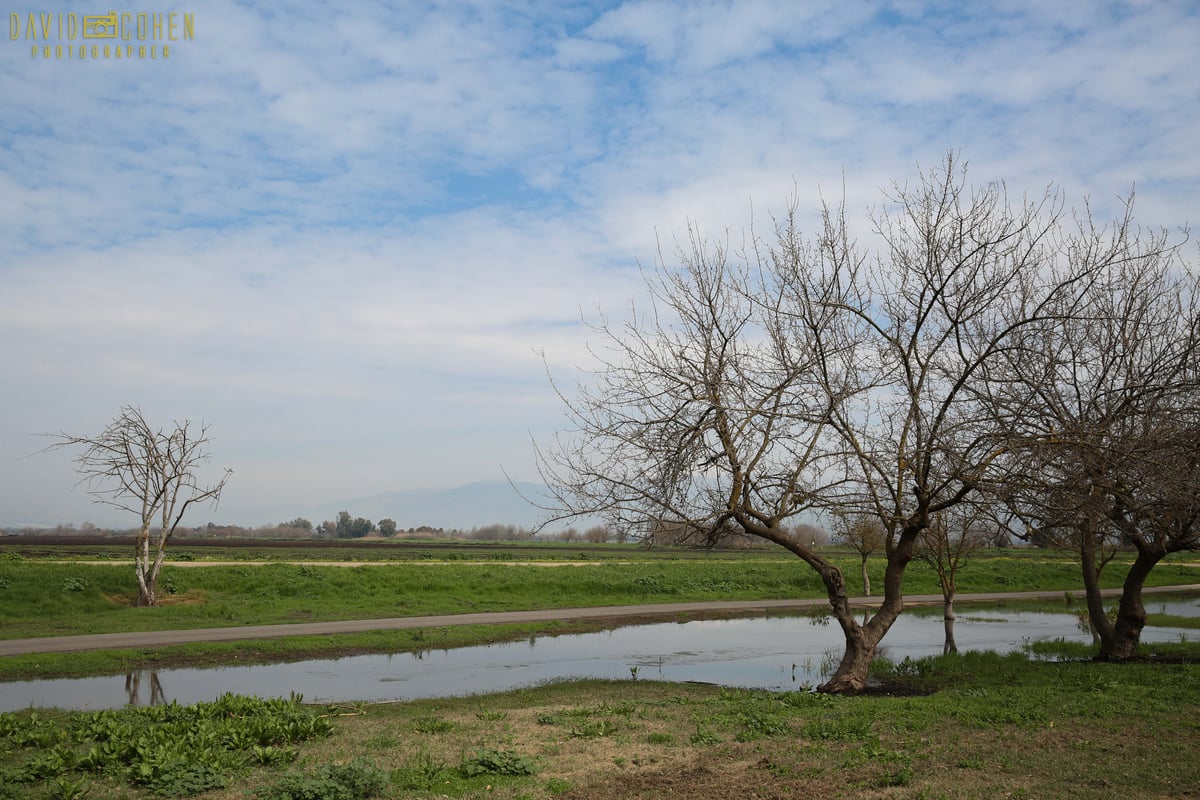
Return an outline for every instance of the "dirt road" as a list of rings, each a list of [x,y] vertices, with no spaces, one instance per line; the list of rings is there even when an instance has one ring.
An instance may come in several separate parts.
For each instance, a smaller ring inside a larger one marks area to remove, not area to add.
[[[348,620],[307,623],[45,637],[29,639],[0,640],[0,656],[39,653],[72,652],[91,650],[152,647],[193,643],[275,638],[460,625],[517,623],[557,620],[637,618],[697,614],[736,614],[749,616],[762,612],[803,609],[826,606],[826,599],[796,600],[717,601],[478,613],[395,618]],[[961,594],[955,599],[957,603],[984,602],[1023,599],[1062,599],[1065,591]],[[1145,588],[1144,595],[1200,591],[1200,583],[1191,585]],[[919,595],[906,598],[906,605],[939,605],[942,601],[940,595]],[[860,608],[878,605],[878,598],[859,598],[851,602]],[[1120,590],[1105,590],[1105,596],[1118,596]],[[1083,593],[1071,592],[1079,599]]]

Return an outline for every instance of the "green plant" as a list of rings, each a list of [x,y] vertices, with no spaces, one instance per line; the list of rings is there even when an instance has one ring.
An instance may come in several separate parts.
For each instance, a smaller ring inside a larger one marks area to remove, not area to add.
[[[570,782],[560,778],[552,778],[546,781],[545,786],[546,791],[553,795],[563,794],[569,791],[573,788]]]
[[[66,778],[60,778],[52,783],[45,794],[46,800],[80,800],[86,796],[90,790],[90,784],[86,778],[81,778],[77,781],[72,781]]]
[[[61,586],[63,591],[78,593],[84,591],[88,585],[87,581],[74,576],[70,576],[63,579]]]
[[[251,756],[254,761],[265,766],[273,766],[285,764],[295,761],[300,752],[294,748],[278,747],[273,745],[261,746],[254,745],[251,749]]]
[[[537,766],[529,757],[514,751],[500,751],[492,749],[480,749],[469,757],[465,757],[460,765],[460,773],[465,777],[476,777],[485,775],[524,776],[536,774]]]
[[[414,727],[417,732],[427,734],[441,733],[453,730],[456,726],[454,722],[431,716],[418,717],[414,722]]]
[[[475,714],[476,718],[483,721],[501,721],[507,718],[507,713],[502,711],[480,711]]]
[[[427,752],[420,752],[408,763],[394,771],[392,780],[399,788],[409,790],[421,790],[444,785],[458,776],[451,768],[442,762],[437,760]]]
[[[572,728],[571,735],[577,738],[597,738],[606,737],[614,734],[619,730],[619,726],[610,720],[606,719],[600,720],[584,720]]]
[[[779,738],[793,734],[792,727],[788,720],[778,714],[758,709],[751,709],[741,713],[741,718],[744,728],[735,737],[737,741],[746,742],[764,738]]]
[[[370,760],[359,757],[347,763],[340,765],[326,765],[310,773],[286,775],[275,783],[257,791],[255,796],[263,800],[361,800],[379,795],[387,785],[387,773],[379,768]]]

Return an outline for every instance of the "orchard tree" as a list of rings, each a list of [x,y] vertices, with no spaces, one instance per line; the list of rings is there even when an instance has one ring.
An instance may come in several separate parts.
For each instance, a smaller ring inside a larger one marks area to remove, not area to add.
[[[934,518],[918,537],[915,551],[918,557],[929,565],[936,573],[943,599],[944,639],[944,655],[957,652],[954,630],[955,619],[954,602],[957,591],[957,578],[962,565],[973,554],[995,539],[996,525],[984,511],[974,504],[962,504]]]
[[[74,460],[81,483],[86,485],[95,502],[112,506],[133,513],[140,522],[135,544],[135,569],[138,588],[137,606],[158,605],[158,581],[169,541],[189,508],[194,504],[208,502],[216,505],[232,471],[228,469],[216,484],[202,484],[199,469],[210,460],[208,426],[201,423],[196,430],[189,420],[175,421],[171,429],[153,428],[138,407],[126,406],[115,420],[96,436],[82,436],[63,433],[50,435],[57,441],[47,449],[83,448]]]
[[[840,513],[836,515],[837,522],[835,526],[836,536],[840,542],[849,546],[859,554],[861,563],[861,578],[863,586],[863,595],[868,596],[872,595],[868,567],[868,559],[870,555],[882,549],[885,543],[884,531],[880,522],[874,514],[854,513]]]
[[[1080,557],[1090,620],[1100,641],[1099,658],[1117,660],[1135,657],[1146,615],[1140,596],[1148,574],[1161,559],[1175,551],[1200,549],[1200,278],[1165,231],[1144,231],[1133,226],[1131,201],[1123,218],[1106,230],[1087,224],[1080,231],[1075,257],[1084,258],[1096,250],[1112,253],[1077,304],[1029,330],[996,367],[990,387],[998,424],[1010,438],[1012,454],[1026,469],[1004,489],[1004,499],[1043,540],[1073,548]],[[1137,556],[1125,576],[1115,621],[1106,616],[1099,578],[1117,548],[1132,548]]]
[[[621,325],[602,319],[596,326],[595,367],[573,394],[560,390],[573,428],[540,454],[544,482],[553,487],[564,516],[601,514],[620,529],[654,530],[664,519],[710,539],[731,527],[785,547],[820,574],[847,647],[823,691],[861,692],[880,641],[903,610],[902,582],[918,537],[933,519],[990,483],[1001,482],[998,434],[983,408],[985,365],[1000,357],[1016,333],[1075,296],[1093,266],[1092,259],[1070,260],[1071,240],[1062,234],[1062,205],[1055,191],[1013,205],[999,182],[969,187],[963,165],[951,154],[940,167],[923,174],[915,186],[897,184],[871,216],[875,248],[860,247],[841,207],[823,206],[820,228],[811,240],[800,233],[794,202],[769,241],[753,238],[736,253],[691,231],[674,267],[662,259],[647,277],[648,307],[634,307]],[[867,621],[856,620],[841,570],[795,533],[788,521],[815,511],[874,515],[883,530],[886,563],[881,604]]]

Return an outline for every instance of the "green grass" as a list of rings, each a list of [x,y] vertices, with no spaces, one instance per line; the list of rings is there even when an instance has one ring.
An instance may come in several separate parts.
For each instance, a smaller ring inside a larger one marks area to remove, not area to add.
[[[482,562],[439,564],[399,562],[353,568],[277,563],[198,567],[166,566],[161,578],[165,606],[141,610],[128,606],[133,584],[132,567],[84,563],[59,564],[13,556],[0,557],[0,638],[268,624],[474,612],[713,600],[823,598],[825,593],[815,573],[791,556],[768,558],[756,551],[710,560],[619,561],[552,568]],[[368,652],[408,652],[594,629],[598,624],[549,622],[529,625],[476,626],[253,641],[59,655],[31,655],[0,658],[0,677],[7,679],[105,674],[158,666],[252,663]],[[1080,597],[1077,566],[1054,552],[1039,560],[1011,549],[971,561],[961,573],[959,591],[1071,590]],[[923,563],[913,562],[906,577],[906,594],[937,594],[936,577]],[[1195,568],[1168,562],[1152,572],[1151,584],[1191,583],[1198,577]],[[1113,563],[1106,572],[1108,586],[1117,586],[1123,572]],[[856,557],[838,557],[849,576],[857,574]],[[613,547],[599,550],[629,553],[632,549]],[[509,552],[512,546],[479,551]],[[1047,604],[1061,610],[1066,600]]]
[[[876,674],[889,681],[890,693],[849,697],[625,680],[559,683],[495,695],[304,710],[277,700],[279,722],[260,722],[259,700],[224,699],[232,714],[196,713],[177,706],[80,714],[48,711],[0,715],[0,779],[11,781],[7,797],[65,797],[74,785],[91,800],[144,799],[175,792],[185,797],[203,788],[205,800],[312,797],[352,787],[346,797],[420,798],[441,797],[547,800],[567,792],[577,800],[670,796],[900,798],[975,800],[994,797],[1119,798],[1184,798],[1200,784],[1200,760],[1193,758],[1200,717],[1200,649],[1195,644],[1163,648],[1157,661],[1123,664],[1043,660],[1016,654],[973,653],[881,664]],[[145,741],[146,769],[135,768],[133,743],[156,714],[157,725],[190,724],[195,746],[172,745],[170,736]],[[292,719],[326,719],[332,735],[281,737]],[[90,770],[87,765],[107,754],[112,768]],[[255,730],[281,734],[260,745]]]
[[[81,563],[53,564],[30,560],[0,560],[0,637],[11,638],[70,634],[175,629],[512,610],[687,601],[824,597],[824,590],[816,574],[795,559],[602,563],[579,568],[483,564],[422,565],[403,563],[354,568],[285,564],[164,568],[160,582],[167,605],[150,609],[130,609],[127,604],[133,590],[132,567]],[[1003,557],[977,558],[964,568],[958,582],[960,592],[1079,589],[1078,569],[1069,561]],[[906,595],[937,593],[936,578],[924,564],[913,562],[906,577]],[[1193,568],[1168,563],[1152,572],[1151,585],[1190,583],[1199,577]],[[1122,572],[1113,564],[1106,572],[1107,585],[1118,587]],[[848,558],[842,562],[848,576],[856,575],[853,562]],[[882,584],[882,573],[872,579]]]

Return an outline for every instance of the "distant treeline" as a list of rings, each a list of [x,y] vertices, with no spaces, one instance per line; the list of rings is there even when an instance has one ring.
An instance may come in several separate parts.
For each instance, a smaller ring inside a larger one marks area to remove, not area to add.
[[[582,529],[571,527],[554,531],[530,529],[519,525],[496,523],[464,529],[423,525],[400,529],[393,519],[385,518],[376,522],[341,511],[336,520],[324,521],[316,525],[306,518],[300,517],[274,525],[247,527],[210,522],[200,527],[178,527],[175,536],[182,539],[252,539],[347,540],[373,538],[396,539],[443,539],[492,542],[555,541],[599,544],[641,542],[656,545],[701,545],[726,549],[742,549],[762,545],[741,534],[731,531],[704,534],[678,526],[666,524],[649,533],[631,533],[606,525],[595,525]],[[134,529],[104,529],[85,521],[78,527],[68,524],[42,529],[27,527],[2,529],[5,535],[75,538],[88,537],[129,537],[137,533]],[[831,540],[825,529],[812,525],[798,525],[795,532],[817,544],[827,543]]]

